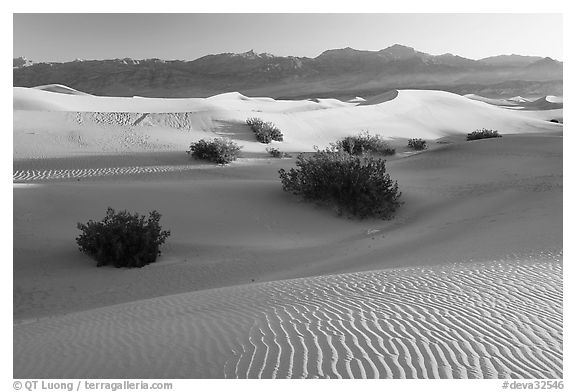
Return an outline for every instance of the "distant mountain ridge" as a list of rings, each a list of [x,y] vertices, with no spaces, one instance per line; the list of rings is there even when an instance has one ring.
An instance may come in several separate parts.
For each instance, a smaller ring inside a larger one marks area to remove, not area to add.
[[[491,95],[562,95],[563,63],[546,57],[506,55],[474,60],[452,54],[434,55],[418,51],[413,48],[397,44],[378,51],[371,51],[348,48],[326,50],[315,58],[276,55],[255,52],[211,54],[191,61],[151,59],[138,60],[129,58],[105,60],[78,60],[61,63],[34,63],[24,58],[13,59],[13,85],[17,87],[29,87],[52,84],[62,84],[87,93],[98,95],[168,97],[203,97],[230,91],[237,91],[249,95],[265,95],[273,97],[338,96],[351,98],[372,91],[376,93],[393,88],[437,88],[460,93],[477,93],[489,91]],[[489,87],[507,85],[505,91]]]

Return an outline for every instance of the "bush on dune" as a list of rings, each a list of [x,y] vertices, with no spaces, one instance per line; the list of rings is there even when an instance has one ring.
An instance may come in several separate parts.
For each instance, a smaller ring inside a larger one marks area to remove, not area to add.
[[[418,138],[413,138],[408,140],[408,145],[407,143],[408,148],[410,148],[418,151],[423,150],[427,148],[427,143],[425,140]]]
[[[227,164],[237,159],[241,149],[236,143],[229,139],[225,138],[217,138],[209,140],[202,139],[197,142],[190,145],[190,150],[186,153],[198,159],[205,160],[221,164]]]
[[[367,153],[372,153],[384,155],[391,155],[395,154],[395,149],[390,146],[380,135],[371,135],[366,131],[354,136],[348,136],[336,142],[333,147],[341,151],[354,155],[361,155]]]
[[[333,148],[322,151],[318,150],[311,156],[305,157],[302,153],[297,157],[296,167],[287,171],[282,168],[279,172],[284,190],[300,196],[305,200],[322,202],[334,206],[340,214],[345,212],[361,218],[368,217],[378,217],[388,219],[401,204],[399,200],[401,194],[398,190],[398,184],[386,173],[385,160],[373,157],[352,155]]]
[[[97,260],[97,266],[112,265],[116,267],[142,267],[155,261],[161,253],[159,249],[171,232],[163,230],[159,223],[161,215],[156,211],[150,212],[148,218],[137,213],[133,214],[126,211],[116,212],[113,208],[108,208],[105,218],[99,222],[89,221],[85,224],[78,223],[77,228],[83,232],[76,239],[80,251],[89,255]]]
[[[467,134],[467,141],[477,140],[481,139],[492,138],[497,138],[502,137],[499,133],[498,131],[485,129],[483,128],[484,129],[474,131],[470,133]]]
[[[250,127],[255,134],[257,140],[261,143],[268,144],[274,141],[283,141],[283,134],[273,123],[269,122],[265,122],[258,118],[250,118],[246,120],[246,124]]]
[[[287,153],[281,151],[277,148],[271,147],[267,147],[266,150],[272,157],[276,158],[291,157],[291,155]]]

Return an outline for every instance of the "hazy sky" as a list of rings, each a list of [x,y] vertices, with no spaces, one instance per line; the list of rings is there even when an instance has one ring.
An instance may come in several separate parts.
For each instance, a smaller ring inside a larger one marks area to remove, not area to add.
[[[289,55],[314,57],[327,49],[350,47],[357,49],[376,50],[398,43],[432,54],[451,53],[474,59],[501,54],[516,54],[547,56],[562,60],[562,14],[14,14],[14,57],[23,56],[35,61],[67,61],[77,59],[104,59],[130,57],[137,59],[150,58],[191,60],[209,54],[228,52],[243,52],[253,49],[258,52],[267,52],[277,55]]]

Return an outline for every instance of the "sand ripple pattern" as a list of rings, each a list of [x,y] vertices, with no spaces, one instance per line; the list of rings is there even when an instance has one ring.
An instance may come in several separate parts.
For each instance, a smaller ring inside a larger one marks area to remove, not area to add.
[[[14,378],[86,377],[261,378],[562,378],[562,274],[561,253],[539,255],[520,261],[505,260],[433,267],[396,269],[289,280],[196,292],[113,306],[14,326]]]
[[[71,169],[57,169],[35,170],[15,170],[13,173],[13,182],[43,181],[44,180],[56,180],[73,179],[95,177],[125,175],[150,174],[153,173],[179,172],[201,168],[199,165],[157,165],[155,166],[139,166],[117,167],[95,168]]]

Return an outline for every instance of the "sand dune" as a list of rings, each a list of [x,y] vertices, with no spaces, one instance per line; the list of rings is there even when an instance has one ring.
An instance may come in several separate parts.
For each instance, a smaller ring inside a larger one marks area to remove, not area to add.
[[[550,95],[549,95],[545,97],[545,100],[552,103],[563,103],[563,97],[554,96]]]
[[[347,101],[347,102],[354,103],[359,103],[367,101],[364,98],[356,96],[356,97]]]
[[[107,98],[14,88],[14,378],[191,378],[563,378],[562,361],[562,125],[548,122],[550,115],[561,115],[561,110],[510,110],[445,92],[405,90],[385,94],[363,105],[332,100],[286,101],[228,93],[206,99]],[[328,208],[302,202],[281,190],[278,169],[293,167],[295,159],[271,159],[243,121],[250,116],[272,121],[284,131],[285,142],[272,144],[286,151],[308,151],[364,129],[388,138],[399,151],[387,161],[388,172],[399,183],[404,203],[392,221],[340,217]],[[79,253],[74,241],[77,222],[100,218],[108,206],[142,212],[157,209],[162,215],[162,225],[173,232],[157,262],[140,269],[95,268],[95,261]],[[192,140],[227,135],[243,146],[244,156],[227,167],[190,160],[184,152]],[[504,138],[466,142],[464,134],[477,128],[496,128]],[[406,152],[406,137],[428,138],[430,149],[416,154]]]
[[[469,99],[490,104],[496,106],[502,106],[506,107],[513,106],[518,106],[520,101],[510,99],[496,98],[489,98],[485,97],[475,94],[466,94],[465,97]]]
[[[396,98],[399,94],[398,90],[392,90],[387,92],[371,97],[366,100],[366,99],[362,100],[361,104],[364,105],[373,105],[383,103],[391,100]]]
[[[533,101],[527,102],[521,105],[527,109],[538,110],[542,110],[559,109],[563,107],[563,103],[561,98],[556,97],[552,96],[546,96]]]
[[[535,99],[529,100],[519,96],[507,99],[498,99],[488,98],[473,94],[468,94],[464,96],[474,101],[484,102],[496,106],[504,107],[508,109],[525,110],[542,110],[563,109],[563,101],[562,97],[552,96],[547,96]]]
[[[509,98],[506,100],[511,101],[517,103],[519,103],[528,102],[529,100],[521,96],[514,96],[516,97]]]
[[[14,378],[223,378],[562,378],[562,270],[558,255],[543,254],[522,260],[511,260],[410,269],[399,269],[272,282],[163,297],[46,319],[14,327]]]
[[[466,256],[472,259],[488,260],[504,254],[562,248],[562,136],[509,135],[497,140],[437,144],[424,153],[388,160],[387,167],[392,177],[398,180],[405,203],[392,221],[346,219],[329,210],[301,202],[282,191],[277,169],[293,167],[294,159],[247,159],[226,167],[211,165],[189,165],[188,169],[128,174],[132,169],[114,170],[110,168],[187,165],[188,157],[183,153],[161,159],[152,153],[140,156],[71,158],[13,163],[17,171],[31,175],[19,177],[26,183],[38,183],[40,188],[14,188],[14,314],[17,319],[46,316],[175,293],[263,281],[413,265],[436,264]],[[131,271],[94,267],[94,261],[78,252],[74,240],[78,233],[75,223],[100,218],[108,206],[142,212],[157,209],[163,215],[162,222],[172,233],[159,262],[149,268]],[[64,179],[36,180],[32,178],[50,170]],[[108,174],[90,178],[90,174]]]
[[[91,95],[72,88],[64,85],[58,84],[50,84],[48,85],[36,86],[35,89],[52,92],[57,93],[76,95]]]
[[[446,92],[406,90],[390,93],[356,104],[327,99],[312,101],[286,101],[257,98],[248,98],[237,93],[224,94],[206,99],[169,99],[80,96],[50,92],[34,89],[14,88],[14,157],[18,159],[73,156],[90,154],[162,151],[185,151],[191,142],[207,137],[224,136],[235,140],[248,152],[264,152],[267,146],[256,142],[254,135],[244,123],[248,117],[258,117],[276,124],[285,135],[284,142],[277,145],[284,151],[312,151],[314,146],[324,147],[339,138],[367,130],[387,138],[405,138],[417,137],[433,139],[450,135],[462,135],[479,128],[493,128],[505,134],[559,130],[563,126],[546,122],[549,118],[538,112],[527,113],[507,110]]]
[[[87,96],[64,94],[31,88],[13,87],[14,93],[13,106],[14,110],[37,110],[79,112],[142,113],[170,113],[189,112],[193,113],[202,111],[223,109],[230,110],[243,109],[249,111],[256,109],[262,109],[269,110],[275,106],[277,110],[312,110],[323,106],[311,101],[279,101],[268,98],[249,98],[236,92],[220,94],[209,98],[157,98],[129,97]]]

